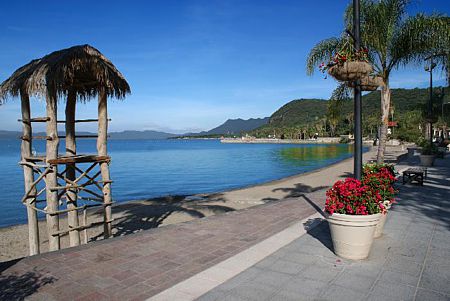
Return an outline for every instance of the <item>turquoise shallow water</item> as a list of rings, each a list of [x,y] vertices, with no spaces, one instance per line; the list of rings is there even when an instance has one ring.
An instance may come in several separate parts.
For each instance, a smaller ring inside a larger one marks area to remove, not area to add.
[[[109,145],[109,153],[112,157],[111,168],[111,176],[113,180],[113,198],[116,202],[157,197],[167,195],[180,195],[221,191],[261,183],[320,168],[352,156],[352,147],[348,145],[286,144],[223,144],[216,140],[110,140]],[[0,140],[0,181],[2,185],[0,219],[0,227],[26,222],[26,210],[20,201],[23,195],[23,175],[21,167],[17,164],[20,156],[20,142],[16,140]],[[78,153],[91,153],[95,151],[95,140],[83,140],[78,143]],[[34,145],[38,153],[44,151],[44,143]]]

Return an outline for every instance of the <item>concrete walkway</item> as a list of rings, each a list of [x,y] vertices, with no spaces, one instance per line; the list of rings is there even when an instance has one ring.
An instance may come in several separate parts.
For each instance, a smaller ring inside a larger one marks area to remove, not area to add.
[[[304,235],[233,278],[200,297],[197,301],[226,300],[351,300],[450,300],[450,156],[445,159],[437,159],[434,167],[428,169],[428,176],[423,187],[409,184],[405,186],[401,185],[397,205],[390,211],[383,236],[375,241],[369,259],[362,261],[352,261],[340,259],[333,254],[328,225],[325,221]],[[401,171],[407,167],[408,161],[396,167]],[[306,229],[311,221],[305,223]]]

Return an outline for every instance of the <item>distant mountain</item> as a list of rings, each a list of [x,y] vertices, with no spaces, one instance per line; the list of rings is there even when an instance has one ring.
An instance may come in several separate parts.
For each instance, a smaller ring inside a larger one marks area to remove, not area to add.
[[[174,134],[156,131],[151,130],[139,131],[129,130],[125,130],[127,131],[117,132],[112,132],[108,135],[110,135],[110,139],[120,139],[124,140],[139,139],[165,139],[178,136],[179,135]]]
[[[197,136],[220,135],[235,135],[245,132],[253,130],[264,125],[268,124],[269,120],[269,116],[264,118],[252,118],[245,120],[240,118],[236,119],[229,119],[222,124],[208,131],[203,131],[199,133],[188,133],[181,136]]]
[[[10,131],[0,130],[0,139],[18,139],[22,134],[21,132],[15,131]]]
[[[109,135],[110,139],[125,140],[138,139],[165,139],[183,136],[198,136],[235,134],[239,134],[242,132],[250,131],[266,124],[269,122],[269,117],[264,118],[253,118],[246,120],[240,119],[229,119],[221,125],[208,131],[203,131],[199,133],[189,133],[181,135],[150,130],[141,131],[129,130],[118,132],[110,132]],[[22,135],[22,133],[18,131],[8,131],[0,130],[0,139],[16,139]],[[95,133],[85,132],[79,132],[76,134],[85,135],[95,135]],[[45,132],[37,132],[32,134],[35,136],[45,136]],[[64,135],[64,132],[60,132],[59,135]]]
[[[178,136],[178,135],[162,132],[148,130],[144,131],[131,131],[113,132],[109,133],[110,139],[119,139],[123,140],[138,139],[165,139]],[[23,133],[16,131],[8,131],[0,130],[0,139],[18,139]],[[77,132],[77,134],[82,135],[94,135],[97,133],[87,132]],[[35,132],[32,136],[44,136],[47,135],[43,132]],[[59,132],[59,135],[64,135],[64,132]]]

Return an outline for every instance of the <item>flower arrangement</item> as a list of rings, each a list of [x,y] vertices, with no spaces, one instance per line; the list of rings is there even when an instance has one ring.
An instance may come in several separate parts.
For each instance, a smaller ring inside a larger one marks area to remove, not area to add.
[[[341,49],[335,51],[335,52],[330,58],[329,62],[327,63],[322,62],[319,66],[319,69],[324,73],[328,71],[332,67],[336,65],[341,66],[346,62],[356,61],[363,62],[369,62],[368,55],[368,48],[363,47],[358,50],[354,49],[353,45],[347,40],[341,48]]]
[[[375,174],[379,174],[388,182],[392,185],[396,180],[396,173],[395,168],[393,164],[388,164],[384,163],[380,164],[374,163],[367,163],[369,164],[364,164],[363,169],[363,178],[370,175]]]
[[[325,207],[325,211],[332,215],[334,213],[353,215],[369,215],[379,213],[385,210],[382,204],[382,197],[380,193],[374,190],[369,186],[354,178],[347,178],[343,181],[338,181],[333,185],[334,186],[325,193],[327,197]]]
[[[381,196],[380,205],[385,214],[389,208],[395,202],[395,198],[396,191],[393,186],[396,180],[395,173],[395,169],[393,165],[389,164],[367,164],[363,166],[363,183],[371,188],[376,193]]]

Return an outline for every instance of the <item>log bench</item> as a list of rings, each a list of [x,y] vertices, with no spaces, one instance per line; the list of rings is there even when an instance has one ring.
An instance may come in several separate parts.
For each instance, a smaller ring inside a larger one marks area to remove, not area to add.
[[[408,168],[407,170],[403,171],[403,184],[410,182],[417,181],[422,187],[423,185],[423,181],[427,176],[427,170],[428,169],[424,168],[414,167],[416,168]]]

